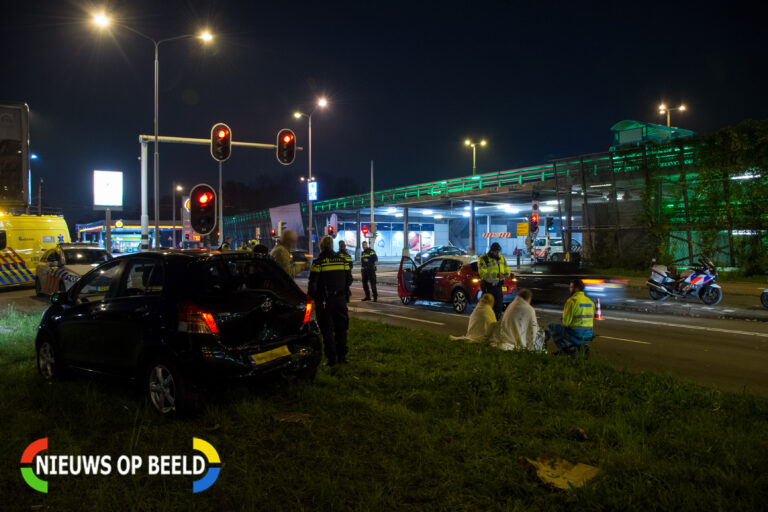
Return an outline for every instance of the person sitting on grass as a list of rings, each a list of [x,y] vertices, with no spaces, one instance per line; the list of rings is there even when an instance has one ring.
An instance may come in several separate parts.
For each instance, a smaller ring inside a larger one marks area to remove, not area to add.
[[[492,346],[505,350],[525,349],[539,351],[543,349],[544,333],[539,327],[534,309],[531,305],[532,293],[529,289],[522,289],[517,292],[515,300],[508,306],[499,322],[495,324],[489,339]]]
[[[484,293],[474,310],[470,316],[467,333],[462,337],[451,336],[452,339],[462,339],[474,342],[482,343],[487,342],[489,336],[497,322],[494,310],[494,304],[495,300],[493,294],[489,293]]]
[[[546,339],[552,338],[556,346],[560,348],[558,355],[574,355],[579,352],[582,346],[586,349],[584,353],[588,353],[588,344],[592,341],[595,305],[584,293],[585,286],[582,280],[575,279],[570,282],[570,296],[565,305],[562,317],[562,324],[549,324]]]

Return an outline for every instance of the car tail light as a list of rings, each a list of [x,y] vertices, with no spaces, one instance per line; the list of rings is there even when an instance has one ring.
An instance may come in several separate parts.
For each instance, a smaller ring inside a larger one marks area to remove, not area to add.
[[[211,312],[199,306],[192,304],[182,303],[179,309],[179,318],[178,331],[199,334],[219,334],[219,329],[214,317]]]
[[[305,308],[305,314],[304,316],[303,323],[308,323],[311,319],[312,312],[313,310],[314,304],[313,300],[308,297],[307,300]]]
[[[602,279],[583,279],[583,283],[586,284],[603,284],[606,282]]]

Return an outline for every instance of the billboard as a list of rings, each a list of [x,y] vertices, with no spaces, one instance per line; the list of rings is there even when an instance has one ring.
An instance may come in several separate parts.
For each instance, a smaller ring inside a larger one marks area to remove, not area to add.
[[[93,170],[93,178],[94,210],[101,210],[108,209],[117,210],[121,210],[123,203],[123,173],[120,171],[109,171]]]

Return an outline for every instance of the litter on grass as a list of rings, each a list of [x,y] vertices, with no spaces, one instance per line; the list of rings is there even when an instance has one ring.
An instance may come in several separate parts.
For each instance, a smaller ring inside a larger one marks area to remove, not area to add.
[[[528,473],[529,477],[537,479],[546,484],[562,490],[566,490],[583,486],[588,481],[596,476],[599,472],[599,468],[581,463],[574,464],[568,461],[552,455],[544,455],[534,460],[522,457],[520,461]]]

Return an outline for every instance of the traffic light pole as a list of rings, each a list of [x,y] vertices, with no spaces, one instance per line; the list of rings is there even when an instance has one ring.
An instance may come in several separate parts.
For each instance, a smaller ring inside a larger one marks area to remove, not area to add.
[[[219,224],[219,239],[218,237],[219,248],[223,244],[224,238],[223,210],[222,171],[222,163],[220,160],[218,163],[219,184],[218,189],[218,204],[219,216],[218,220]]]
[[[160,143],[169,143],[199,145],[210,146],[211,139],[190,138],[182,137],[160,136],[140,134],[139,139],[141,150],[141,250],[149,250],[149,234],[148,199],[148,180],[147,173],[148,152],[147,143],[157,141],[158,145],[154,146],[157,148]],[[246,147],[260,149],[269,149],[273,150],[277,148],[276,144],[257,143],[247,142],[238,142],[232,141],[231,146]],[[155,232],[156,245],[158,244],[159,236],[159,227],[156,223]],[[159,199],[157,199],[155,205],[156,211],[156,215],[159,215]],[[303,148],[297,146],[295,150],[303,150]]]

